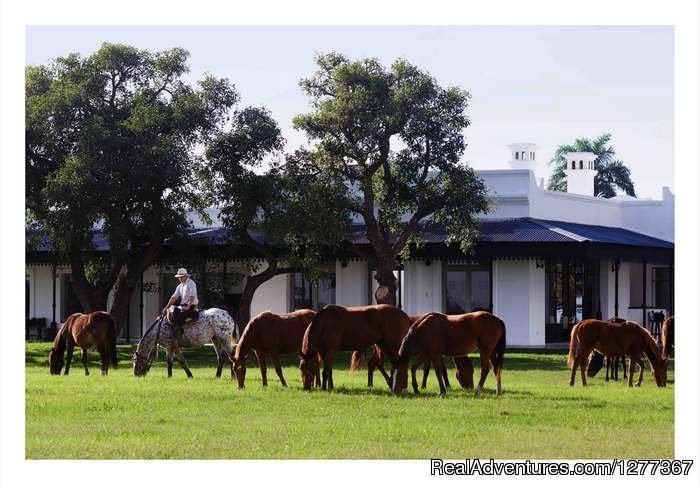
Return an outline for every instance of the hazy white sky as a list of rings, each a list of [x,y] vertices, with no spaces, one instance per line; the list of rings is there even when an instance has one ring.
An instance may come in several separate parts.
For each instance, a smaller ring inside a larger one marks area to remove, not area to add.
[[[61,27],[28,27],[26,59],[28,64],[41,64],[70,52],[93,53],[102,42],[119,42],[150,50],[183,47],[190,51],[191,81],[197,80],[205,72],[230,79],[242,94],[242,105],[266,106],[282,128],[289,151],[306,142],[304,135],[291,129],[292,116],[309,110],[308,100],[298,86],[298,80],[315,72],[314,54],[336,50],[352,58],[377,57],[387,65],[400,56],[430,72],[443,85],[457,85],[472,92],[469,114],[472,123],[465,133],[468,146],[464,158],[476,169],[506,168],[509,157],[508,144],[515,142],[532,142],[540,145],[536,176],[549,177],[548,162],[558,144],[572,143],[577,136],[594,137],[605,132],[613,133],[612,145],[630,169],[640,197],[660,198],[662,185],[673,187],[673,102],[673,28],[667,27],[228,27]]]

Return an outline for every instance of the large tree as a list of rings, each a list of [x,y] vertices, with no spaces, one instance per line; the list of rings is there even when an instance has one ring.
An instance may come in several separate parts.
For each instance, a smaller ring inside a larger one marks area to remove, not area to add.
[[[120,325],[126,321],[129,298],[140,282],[142,273],[154,262],[165,238],[187,227],[186,210],[201,208],[202,201],[194,187],[194,175],[202,145],[221,130],[229,110],[239,98],[234,88],[227,81],[205,76],[195,88],[181,80],[188,71],[186,50],[176,48],[154,53],[123,45],[103,44],[97,52],[86,58],[73,54],[57,59],[47,66],[29,66],[26,71],[26,202],[30,217],[49,233],[60,252],[70,263],[75,291],[85,311],[106,309],[108,293],[114,289],[114,299],[110,311]],[[110,248],[107,254],[93,251],[96,228],[107,238]]]
[[[300,85],[311,100],[312,112],[295,117],[294,126],[304,131],[315,144],[317,167],[331,178],[346,181],[340,186],[350,203],[350,211],[364,221],[371,251],[363,255],[375,263],[377,284],[385,288],[380,302],[396,304],[396,283],[393,272],[401,256],[406,256],[410,242],[422,243],[422,230],[438,224],[447,229],[449,243],[455,243],[467,253],[478,237],[477,215],[488,210],[485,185],[473,170],[460,160],[465,147],[463,130],[470,124],[466,113],[470,93],[456,87],[442,88],[433,77],[404,60],[398,59],[387,69],[376,59],[350,60],[337,52],[316,57],[318,69],[311,77],[301,81]]]
[[[348,223],[344,191],[338,189],[339,181],[328,176],[318,169],[312,158],[312,153],[302,150],[283,157],[281,152],[284,142],[277,124],[265,109],[247,108],[233,114],[230,130],[218,136],[206,151],[206,163],[201,175],[213,203],[219,207],[224,224],[231,231],[231,244],[247,248],[257,255],[258,264],[250,264],[238,310],[238,324],[244,327],[250,318],[251,303],[256,290],[265,282],[277,275],[294,272],[305,272],[312,280],[321,276],[324,257],[343,239]]]
[[[576,139],[574,143],[569,145],[559,145],[550,163],[554,167],[548,183],[548,190],[567,191],[567,184],[565,171],[567,167],[567,162],[564,155],[573,152],[593,152],[596,156],[594,167],[598,172],[594,180],[594,196],[608,198],[615,197],[618,189],[631,196],[636,197],[634,185],[629,168],[625,166],[623,161],[617,159],[614,147],[609,144],[612,134],[606,133],[594,139],[582,138]]]

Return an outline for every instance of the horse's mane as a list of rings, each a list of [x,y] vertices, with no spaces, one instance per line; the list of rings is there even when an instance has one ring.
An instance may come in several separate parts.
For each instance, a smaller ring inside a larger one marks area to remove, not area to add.
[[[630,320],[627,322],[637,325],[641,331],[646,343],[644,351],[649,359],[651,360],[653,355],[654,363],[661,362],[661,355],[656,341],[649,330],[638,323]]]
[[[434,312],[432,312],[423,316],[410,326],[408,331],[402,341],[399,349],[397,363],[406,363],[415,353],[415,341],[417,337],[417,329],[427,318],[438,314]]]
[[[273,315],[272,311],[264,311],[252,318],[245,327],[241,335],[237,339],[237,343],[235,351],[235,357],[238,358],[243,357],[247,357],[247,353],[244,355],[240,355],[243,351],[243,346],[245,342],[252,338],[252,334],[257,328],[258,323],[265,317],[269,315]]]
[[[54,348],[59,352],[63,352],[66,347],[66,333],[69,329],[74,319],[81,314],[79,313],[75,313],[68,316],[58,332],[57,333],[54,339],[52,347]]]

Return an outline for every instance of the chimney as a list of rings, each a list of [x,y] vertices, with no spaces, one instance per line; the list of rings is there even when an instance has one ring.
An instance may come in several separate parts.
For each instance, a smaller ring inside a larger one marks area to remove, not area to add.
[[[564,155],[567,162],[567,168],[565,172],[567,180],[567,192],[583,195],[594,196],[594,179],[597,173],[594,166],[594,162],[597,157],[593,152],[571,152]]]
[[[534,170],[534,166],[536,162],[536,152],[539,147],[532,143],[517,143],[509,145],[511,152],[511,159],[509,163],[513,169],[523,169]]]

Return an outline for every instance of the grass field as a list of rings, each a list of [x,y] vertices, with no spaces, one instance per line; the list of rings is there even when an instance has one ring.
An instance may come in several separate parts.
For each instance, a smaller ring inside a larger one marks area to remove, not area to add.
[[[195,377],[188,381],[176,362],[173,379],[167,379],[162,353],[146,378],[133,378],[129,361],[133,346],[119,346],[120,368],[101,378],[96,353],[92,354],[91,375],[86,378],[76,351],[70,376],[49,376],[47,359],[50,343],[26,344],[26,458],[138,459],[331,458],[401,459],[406,458],[548,458],[571,459],[596,458],[673,458],[674,373],[669,368],[669,387],[657,389],[648,367],[642,388],[628,388],[622,381],[606,383],[601,376],[589,380],[589,386],[569,388],[565,353],[526,351],[507,351],[503,377],[504,395],[495,397],[493,373],[489,375],[481,398],[455,387],[454,370],[449,369],[453,388],[441,400],[433,373],[427,390],[418,396],[392,396],[380,375],[375,373],[375,389],[366,388],[366,372],[348,373],[348,354],[338,359],[334,374],[335,392],[302,392],[296,360],[291,357],[282,362],[289,388],[281,388],[273,369],[268,370],[269,387],[262,388],[259,370],[249,363],[245,390],[238,390],[228,378],[214,379],[214,352],[210,347],[184,353]]]

